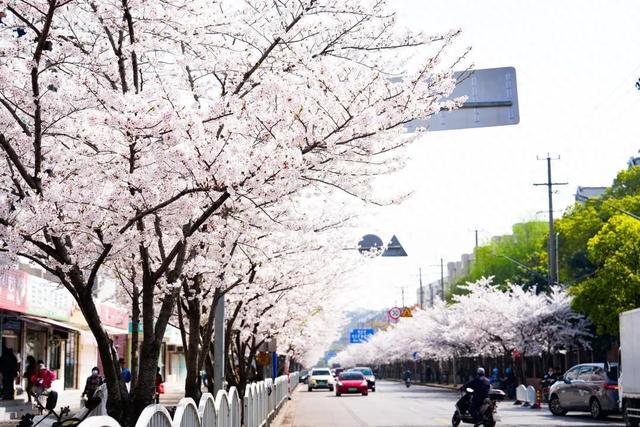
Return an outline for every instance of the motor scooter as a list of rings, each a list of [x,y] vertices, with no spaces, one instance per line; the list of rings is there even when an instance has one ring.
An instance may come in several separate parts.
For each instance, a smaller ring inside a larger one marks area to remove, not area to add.
[[[489,396],[483,403],[480,409],[478,419],[473,418],[469,411],[474,390],[470,388],[461,388],[461,398],[457,401],[455,411],[452,420],[452,427],[458,427],[461,423],[470,424],[475,426],[494,427],[497,421],[497,401],[502,401],[506,395],[502,390],[490,388]]]
[[[411,379],[409,378],[405,378],[405,384],[406,388],[409,388],[411,384]]]

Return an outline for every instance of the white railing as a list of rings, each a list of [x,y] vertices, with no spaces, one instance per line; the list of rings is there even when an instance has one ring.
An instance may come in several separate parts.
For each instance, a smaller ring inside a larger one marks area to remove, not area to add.
[[[136,423],[135,427],[264,427],[275,415],[290,395],[290,393],[298,382],[299,376],[297,372],[287,376],[283,376],[276,378],[275,382],[271,379],[247,385],[242,403],[236,388],[232,386],[229,392],[219,391],[215,397],[208,393],[203,394],[198,405],[190,398],[182,398],[177,406],[173,420],[165,407],[159,404],[150,405],[145,408]],[[107,416],[93,416],[80,423],[80,427],[120,427],[117,421]],[[242,412],[244,407],[244,422],[242,422]]]
[[[516,401],[521,403],[525,406],[533,406],[537,404],[537,393],[536,389],[532,386],[527,387],[521,384],[516,389]]]

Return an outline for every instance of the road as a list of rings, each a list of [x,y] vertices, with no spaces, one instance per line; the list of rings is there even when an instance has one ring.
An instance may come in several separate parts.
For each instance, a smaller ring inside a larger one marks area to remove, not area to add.
[[[408,389],[402,384],[393,382],[379,381],[376,393],[370,392],[368,396],[352,395],[336,397],[334,393],[323,391],[306,392],[306,388],[298,387],[273,424],[279,427],[411,427],[442,426],[450,425],[454,404],[458,396],[455,392],[415,385]],[[564,417],[553,417],[546,408],[540,409],[522,408],[509,402],[504,402],[499,404],[499,419],[498,426],[623,426],[620,417],[601,421],[594,421],[584,414],[571,413]]]

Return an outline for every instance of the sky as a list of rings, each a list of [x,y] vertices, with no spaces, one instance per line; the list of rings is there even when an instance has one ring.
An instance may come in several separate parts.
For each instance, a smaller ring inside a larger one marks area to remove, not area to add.
[[[361,307],[380,308],[401,304],[401,287],[405,287],[406,304],[415,304],[419,267],[425,284],[440,278],[440,258],[445,262],[458,260],[461,254],[473,252],[474,230],[478,229],[481,243],[494,235],[508,234],[513,223],[535,219],[546,220],[547,198],[546,187],[536,187],[532,184],[546,181],[546,162],[536,160],[549,154],[560,159],[553,162],[553,181],[567,182],[554,196],[556,216],[573,203],[577,186],[607,186],[640,148],[640,92],[634,88],[640,75],[640,31],[636,25],[640,20],[640,1],[549,0],[449,0],[445,1],[389,0],[398,13],[399,24],[431,34],[461,27],[463,33],[454,47],[459,50],[472,46],[469,57],[476,68],[516,67],[521,122],[514,126],[427,133],[410,148],[410,160],[405,170],[395,176],[380,178],[376,184],[380,191],[413,190],[412,198],[401,205],[383,208],[368,208],[354,234],[355,242],[363,233],[374,233],[386,241],[395,234],[408,253],[408,258],[379,258],[365,263],[348,288]]]

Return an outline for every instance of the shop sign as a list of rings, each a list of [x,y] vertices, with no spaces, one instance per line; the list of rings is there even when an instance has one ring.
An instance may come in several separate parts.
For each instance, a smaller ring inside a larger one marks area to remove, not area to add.
[[[17,270],[0,270],[0,308],[20,312],[27,312],[27,307],[28,273]]]
[[[70,294],[67,289],[56,283],[34,276],[29,276],[28,301],[27,313],[38,316],[59,320],[66,321],[70,320],[73,304],[73,298]]]
[[[110,326],[122,329],[127,330],[130,318],[128,310],[124,308],[103,303],[97,306],[101,322],[108,326]]]

